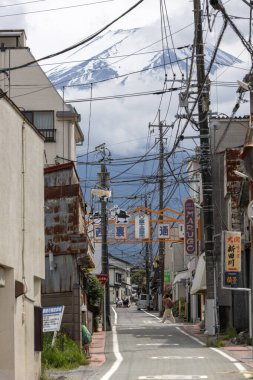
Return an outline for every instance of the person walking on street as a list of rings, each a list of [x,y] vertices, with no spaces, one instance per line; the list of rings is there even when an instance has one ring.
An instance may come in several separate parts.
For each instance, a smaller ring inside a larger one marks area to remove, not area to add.
[[[164,323],[167,318],[173,323],[175,323],[175,319],[173,315],[172,309],[173,305],[173,301],[171,299],[169,294],[165,294],[165,296],[163,298],[164,306],[165,308],[162,320],[161,322]]]

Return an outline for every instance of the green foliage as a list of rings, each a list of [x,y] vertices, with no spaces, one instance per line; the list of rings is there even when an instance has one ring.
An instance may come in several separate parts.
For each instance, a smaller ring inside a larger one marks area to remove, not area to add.
[[[224,343],[222,339],[217,339],[214,344],[216,346],[214,347],[221,348],[219,347],[224,347]]]
[[[100,284],[99,279],[98,281],[97,277],[92,275],[93,276],[89,276],[87,291],[88,300],[89,308],[93,313],[93,325],[94,331],[98,331],[99,322],[101,311],[101,301],[103,300],[104,294],[104,289]]]
[[[41,373],[40,380],[51,380],[48,378],[48,374],[47,376],[45,365],[42,364]]]
[[[138,285],[140,291],[145,291],[146,275],[146,270],[144,269],[140,269],[137,271],[133,272],[131,276],[131,280],[132,284],[134,284]]]
[[[92,276],[89,276],[87,293],[89,305],[94,306],[98,306],[102,300],[104,295],[104,290],[96,276],[90,275]]]
[[[233,338],[237,336],[237,332],[235,328],[234,327],[231,327],[227,328],[227,329],[224,334],[223,339],[229,339]]]
[[[52,340],[53,336],[52,333],[45,333],[43,336],[43,346],[44,346],[42,354],[42,364],[44,368],[51,369],[70,369],[80,367],[78,366],[87,364],[87,359],[82,353],[78,345],[72,340],[63,333],[58,333],[55,342],[52,347]]]

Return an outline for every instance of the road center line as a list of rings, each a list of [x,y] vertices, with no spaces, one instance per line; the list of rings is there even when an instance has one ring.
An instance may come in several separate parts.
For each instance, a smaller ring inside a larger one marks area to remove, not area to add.
[[[115,318],[114,322],[114,326],[112,327],[112,331],[113,337],[112,335],[113,341],[113,350],[116,360],[113,364],[109,370],[101,379],[102,380],[109,380],[113,374],[117,371],[120,365],[123,360],[123,358],[119,350],[118,340],[117,335],[116,327],[117,323],[117,314],[114,308],[112,306],[112,309],[114,313]]]

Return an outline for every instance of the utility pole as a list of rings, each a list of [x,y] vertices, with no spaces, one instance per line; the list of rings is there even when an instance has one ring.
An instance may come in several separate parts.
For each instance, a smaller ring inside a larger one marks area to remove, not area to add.
[[[146,293],[148,298],[147,301],[147,307],[148,311],[150,308],[150,243],[146,242],[145,245],[145,256],[146,274]],[[145,207],[147,210],[148,206],[147,200],[147,196],[145,193]],[[151,229],[151,226],[150,227]]]
[[[161,211],[164,207],[164,149],[163,128],[163,124],[160,119],[160,109],[159,111],[159,121],[158,125],[148,125],[151,127],[159,127],[159,210]],[[161,316],[162,315],[163,309],[162,298],[163,294],[164,282],[164,257],[165,245],[163,241],[159,241],[159,272],[158,302],[158,310]],[[159,214],[159,220],[162,221],[163,219],[163,214]]]
[[[150,281],[151,252],[151,245],[153,243],[146,242],[145,245],[145,260],[146,280],[146,294],[148,295],[147,304],[147,309],[151,308],[150,307]],[[134,199],[141,198],[141,200],[144,196],[144,205],[147,210],[148,206],[148,199],[147,194],[139,194],[141,195],[130,196],[126,198],[130,199]],[[150,239],[152,242],[152,230],[150,225]],[[146,215],[148,212],[146,209],[145,211]]]
[[[107,280],[105,284],[104,310],[104,330],[111,331],[110,306],[110,297],[109,274],[109,259],[108,255],[107,232],[108,223],[107,216],[107,197],[105,196],[100,197],[101,205],[101,232],[102,242],[101,246],[102,266],[102,274],[107,275]],[[99,175],[100,179],[99,182],[101,189],[109,189],[109,174],[106,167],[105,161],[107,157],[106,152],[105,144],[101,144],[98,148],[97,146],[95,150],[99,150],[102,155],[101,166],[101,172]]]
[[[196,53],[197,75],[198,94],[199,98],[198,103],[199,125],[200,135],[200,162],[202,177],[203,201],[204,240],[204,245],[206,261],[206,276],[207,292],[206,290],[205,328],[209,335],[214,335],[215,333],[216,320],[215,283],[215,269],[213,231],[214,227],[213,220],[213,201],[212,170],[210,152],[209,130],[208,121],[209,94],[207,86],[204,82],[205,78],[205,73],[204,54],[202,29],[201,10],[200,0],[194,0],[194,16],[196,43]]]

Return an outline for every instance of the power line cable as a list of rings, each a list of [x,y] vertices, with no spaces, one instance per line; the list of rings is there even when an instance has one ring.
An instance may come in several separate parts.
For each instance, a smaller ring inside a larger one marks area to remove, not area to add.
[[[81,41],[75,44],[60,51],[36,60],[33,60],[24,64],[13,67],[6,68],[2,69],[0,69],[0,72],[9,71],[15,70],[27,67],[35,63],[37,63],[41,61],[55,57],[69,51],[90,41],[107,29],[116,22],[120,19],[122,18],[129,13],[144,1],[145,0],[139,0],[139,1],[122,14],[104,27],[102,28],[98,31]]]
[[[102,1],[97,1],[92,3],[88,3],[76,5],[67,6],[41,10],[31,11],[22,12],[10,14],[0,15],[0,18],[4,18],[8,17],[19,16],[23,15],[32,14],[42,13],[56,11],[63,10],[67,9],[80,7],[93,5],[107,2],[116,1],[114,0],[100,0]],[[24,2],[23,4],[25,4]]]

